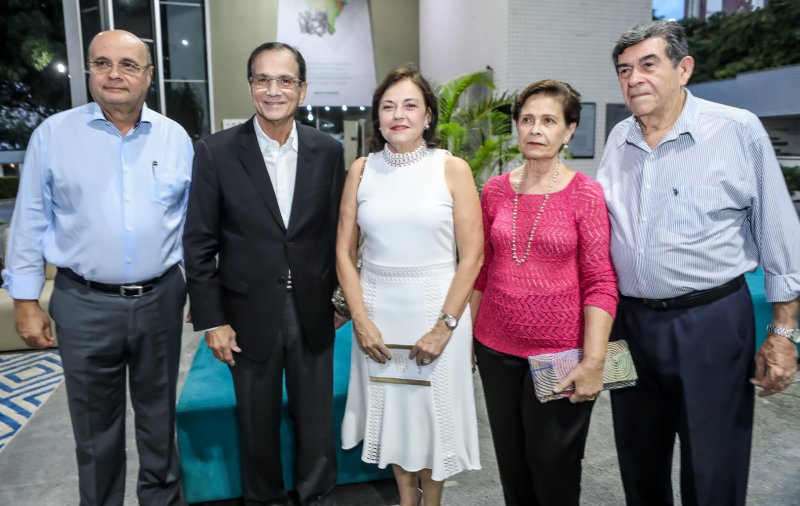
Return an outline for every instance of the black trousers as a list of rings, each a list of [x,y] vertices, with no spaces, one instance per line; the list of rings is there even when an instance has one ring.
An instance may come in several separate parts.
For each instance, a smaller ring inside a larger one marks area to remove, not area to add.
[[[673,504],[671,473],[675,435],[679,436],[681,452],[681,495],[684,506],[744,505],[748,478],[754,407],[754,387],[747,381],[753,376],[755,339],[753,306],[748,289],[744,284],[737,292],[706,305],[681,310],[654,310],[637,301],[626,299],[621,300],[612,336],[627,339],[639,377],[638,386],[611,392],[616,443],[626,498],[629,505],[656,506]]]
[[[237,401],[244,500],[246,505],[267,504],[288,504],[288,498],[284,490],[280,451],[280,430],[283,393],[282,381],[285,370],[289,409],[294,428],[296,464],[296,488],[302,504],[332,504],[332,493],[337,477],[332,407],[333,393],[333,345],[320,354],[312,353],[304,340],[294,297],[290,290],[286,298],[282,327],[275,347],[264,362],[256,362],[239,355],[235,357],[236,364],[231,369]]]
[[[483,388],[505,501],[508,506],[542,506],[579,505],[582,461],[594,401],[571,404],[568,399],[555,400],[543,404],[536,400],[528,360],[494,351],[474,339],[474,346]]]
[[[139,297],[122,297],[91,290],[61,275],[57,275],[50,305],[50,312],[56,324],[60,353],[63,363],[68,403],[76,445],[81,505],[123,505],[126,460],[125,433],[126,377],[128,382],[133,406],[139,463],[137,490],[139,505],[181,505],[181,474],[175,442],[176,387],[180,353],[183,309],[186,298],[185,284],[179,269],[173,269],[150,292]]]

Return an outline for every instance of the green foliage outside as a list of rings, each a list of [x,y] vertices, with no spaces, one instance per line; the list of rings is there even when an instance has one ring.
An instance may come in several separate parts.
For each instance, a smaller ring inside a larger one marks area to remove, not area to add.
[[[19,177],[15,176],[6,176],[4,177],[0,177],[0,199],[10,198],[14,198],[16,197],[19,184]]]
[[[437,129],[437,134],[441,141],[441,147],[448,150],[454,155],[463,159],[470,165],[475,180],[479,187],[490,177],[496,174],[510,161],[519,157],[519,151],[515,137],[512,133],[512,122],[510,108],[513,101],[513,94],[494,92],[494,84],[486,72],[477,72],[458,77],[444,84],[436,86],[439,111],[439,123]],[[470,100],[468,91],[480,91],[480,87],[488,88],[488,93],[483,93],[481,98]]]
[[[697,83],[705,81],[732,78],[742,72],[778,67],[800,63],[800,0],[770,0],[766,7],[747,13],[728,15],[720,12],[712,16],[705,22],[695,19],[686,19],[679,21],[687,31],[690,52],[697,62],[690,82]]]
[[[790,195],[794,195],[796,192],[800,193],[800,166],[796,166],[792,167],[781,166],[783,173]]]
[[[43,119],[69,106],[68,79],[66,74],[59,73],[55,68],[58,63],[67,64],[66,49],[64,43],[63,8],[61,0],[40,0],[34,3],[27,0],[3,0],[0,4],[0,33],[5,34],[0,43],[0,149],[15,150],[24,149],[33,130]]]

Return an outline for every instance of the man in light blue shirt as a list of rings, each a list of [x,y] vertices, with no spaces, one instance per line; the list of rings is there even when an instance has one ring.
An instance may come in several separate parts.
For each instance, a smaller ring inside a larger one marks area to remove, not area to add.
[[[681,493],[684,504],[744,505],[746,497],[753,423],[755,384],[763,397],[783,390],[794,380],[800,331],[796,329],[800,291],[800,223],[793,207],[767,132],[751,112],[695,98],[686,88],[694,67],[683,28],[673,21],[658,21],[637,26],[621,36],[612,54],[625,103],[634,115],[618,124],[609,136],[597,176],[605,192],[612,226],[611,251],[622,295],[612,336],[627,339],[640,378],[636,387],[612,392],[615,435],[627,504],[653,506],[673,504],[671,472],[676,433],[681,443]],[[767,298],[773,305],[772,324],[766,329],[754,329],[753,305],[743,275],[760,265],[764,267]],[[768,334],[756,355],[755,331]]]
[[[143,105],[154,74],[148,46],[130,32],[117,30],[99,33],[89,47],[89,87],[95,102],[54,115],[37,127],[29,142],[11,226],[3,286],[15,301],[17,331],[29,346],[41,348],[55,345],[49,319],[37,302],[44,282],[44,261],[59,267],[49,308],[57,329],[76,444],[81,505],[123,504],[125,476],[125,379],[129,378],[140,460],[138,495],[140,504],[180,504],[180,470],[174,442],[175,398],[186,284],[178,266],[182,258],[181,239],[188,197],[193,149],[189,135],[177,124]]]

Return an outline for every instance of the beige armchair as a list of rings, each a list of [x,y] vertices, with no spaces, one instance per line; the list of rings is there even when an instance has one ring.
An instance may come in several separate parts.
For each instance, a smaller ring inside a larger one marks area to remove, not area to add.
[[[6,290],[0,290],[0,352],[16,350],[21,350],[30,349],[17,334],[15,327],[15,322],[13,302]],[[45,274],[46,280],[41,293],[39,301],[46,313],[48,311],[50,298],[52,293],[54,280],[57,270],[55,266],[47,264]],[[0,252],[5,253],[9,232],[7,228],[3,233]],[[52,325],[52,330],[55,335],[55,325]]]

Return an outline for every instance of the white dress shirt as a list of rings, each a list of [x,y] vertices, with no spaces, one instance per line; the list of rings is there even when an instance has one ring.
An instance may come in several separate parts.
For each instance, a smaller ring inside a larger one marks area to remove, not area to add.
[[[296,178],[298,145],[296,125],[293,121],[290,135],[285,144],[281,146],[278,142],[270,138],[261,128],[255,116],[253,120],[257,139],[277,200],[284,224],[288,229]]]

